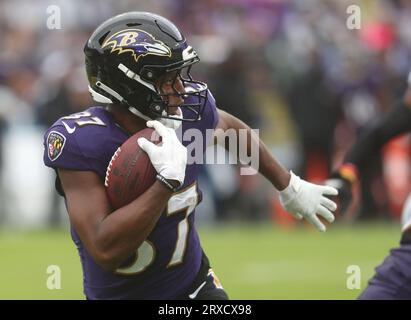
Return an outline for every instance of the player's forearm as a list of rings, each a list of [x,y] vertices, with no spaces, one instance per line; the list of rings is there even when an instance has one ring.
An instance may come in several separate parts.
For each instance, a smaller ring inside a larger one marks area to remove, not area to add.
[[[363,134],[362,133],[357,141],[347,154],[344,160],[345,163],[351,163],[355,165],[359,168],[359,171],[367,165],[369,158],[375,155],[381,148],[384,144],[397,135],[410,131],[411,127],[411,109],[403,104],[402,103],[382,119],[374,124],[366,128]]]
[[[107,269],[114,270],[126,259],[136,251],[152,231],[161,215],[172,193],[172,192],[160,183],[157,180],[145,193],[129,204],[115,211],[106,217],[102,222],[99,228],[98,236],[96,240],[101,259],[101,263]]]
[[[247,133],[246,145],[247,155],[251,155],[257,149],[253,145],[258,147],[258,160],[259,158],[258,170],[262,175],[270,181],[277,190],[284,190],[288,185],[291,177],[289,171],[282,166],[271,154],[264,142],[255,134],[249,126],[237,118],[231,115],[225,116],[225,118],[228,128],[236,130],[238,139],[237,138],[238,143],[245,143],[245,141],[241,141],[239,132],[244,129]],[[241,155],[239,152],[240,149],[237,145],[237,156],[240,157]],[[230,146],[226,144],[225,147],[230,152]],[[243,161],[249,159],[239,159]]]
[[[284,189],[288,186],[291,176],[289,170],[286,170],[271,154],[263,142],[260,139],[259,149],[260,149],[259,153],[260,159],[259,172],[272,183],[275,188],[280,191]]]

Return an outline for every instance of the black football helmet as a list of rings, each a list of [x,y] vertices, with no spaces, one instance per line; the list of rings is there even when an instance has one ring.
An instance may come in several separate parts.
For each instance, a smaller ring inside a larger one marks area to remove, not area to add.
[[[87,42],[84,49],[86,69],[89,83],[89,90],[94,100],[101,103],[118,103],[125,106],[135,114],[144,119],[168,118],[186,121],[196,121],[200,118],[207,100],[207,84],[193,79],[190,73],[191,66],[199,61],[199,57],[192,47],[188,45],[185,38],[173,23],[161,16],[147,12],[128,12],[109,19],[103,23],[96,29]],[[187,108],[191,111],[185,113],[183,119],[168,115],[168,107],[177,107],[168,105],[169,95],[178,96],[184,99],[184,103],[178,106],[182,108]],[[161,81],[167,73],[172,74],[174,80],[172,84],[173,94],[165,94],[159,91],[161,87]],[[178,92],[175,86],[177,78],[182,81],[186,92]]]

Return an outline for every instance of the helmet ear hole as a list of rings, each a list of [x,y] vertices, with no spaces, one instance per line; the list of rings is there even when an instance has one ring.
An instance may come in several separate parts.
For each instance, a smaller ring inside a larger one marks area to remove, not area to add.
[[[122,91],[122,92],[126,92],[127,102],[136,108],[141,111],[143,110],[147,110],[153,100],[152,94],[151,90],[145,87],[140,88],[136,84],[136,82],[127,78],[125,82],[119,82],[119,85]],[[150,117],[153,115],[149,115]]]

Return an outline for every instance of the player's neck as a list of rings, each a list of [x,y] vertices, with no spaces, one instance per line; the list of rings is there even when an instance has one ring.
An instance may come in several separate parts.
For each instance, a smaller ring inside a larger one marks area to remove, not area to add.
[[[107,110],[112,114],[114,118],[116,123],[122,127],[127,133],[133,134],[146,128],[146,121],[140,118],[132,113],[126,108],[122,106],[116,105],[108,105]]]

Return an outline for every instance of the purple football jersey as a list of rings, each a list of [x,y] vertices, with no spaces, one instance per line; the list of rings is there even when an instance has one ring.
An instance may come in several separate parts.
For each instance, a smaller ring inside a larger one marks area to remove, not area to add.
[[[184,293],[193,281],[199,271],[202,255],[202,250],[197,232],[194,225],[194,210],[202,198],[197,183],[201,163],[187,164],[184,184],[170,199],[166,208],[153,230],[137,251],[115,272],[107,272],[95,262],[83,244],[74,227],[70,227],[72,238],[78,248],[83,270],[84,294],[90,299],[172,299]],[[119,146],[128,139],[129,135],[116,124],[113,117],[105,108],[96,106],[79,113],[58,119],[47,131],[44,138],[44,162],[46,166],[56,169],[61,168],[84,171],[95,171],[103,182],[110,159]],[[194,140],[202,148],[190,148],[203,153],[206,147],[206,130],[215,128],[218,121],[218,116],[214,99],[209,92],[208,100],[200,121],[194,122],[182,122],[180,138],[185,146],[193,145],[190,129],[197,129],[201,133],[202,141]],[[181,110],[186,117],[192,110]]]

